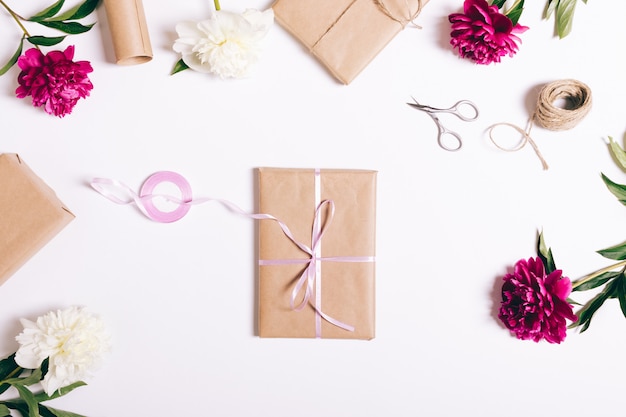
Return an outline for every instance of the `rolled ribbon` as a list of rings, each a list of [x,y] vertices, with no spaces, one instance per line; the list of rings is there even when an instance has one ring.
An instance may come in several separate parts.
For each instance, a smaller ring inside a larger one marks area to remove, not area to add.
[[[191,188],[187,180],[178,173],[170,171],[160,171],[153,174],[144,182],[138,195],[130,187],[116,180],[95,177],[90,184],[93,189],[114,203],[122,205],[134,204],[147,217],[155,222],[170,223],[179,220],[186,215],[192,205],[202,204],[213,201],[219,203],[235,214],[257,220],[269,220],[276,221],[286,237],[309,257],[305,259],[291,259],[259,260],[259,265],[273,265],[306,264],[305,268],[298,279],[291,294],[290,305],[293,310],[300,311],[307,305],[311,305],[316,314],[316,338],[321,337],[321,319],[348,331],[354,331],[354,327],[332,317],[322,311],[321,289],[322,281],[321,262],[374,262],[374,256],[347,256],[321,257],[322,236],[333,221],[335,206],[332,200],[321,200],[320,170],[315,170],[315,195],[316,207],[312,230],[312,241],[310,247],[298,241],[286,224],[273,215],[261,213],[248,213],[230,201],[216,198],[193,198]],[[181,197],[153,193],[156,187],[163,182],[173,183],[180,191]],[[154,204],[153,200],[160,198],[179,205],[171,212],[160,211]],[[302,301],[296,303],[303,289]],[[323,222],[324,211],[330,212]]]
[[[574,127],[589,113],[592,103],[592,97],[590,88],[582,82],[572,79],[564,79],[555,81],[544,85],[538,96],[536,108],[528,121],[525,129],[510,123],[503,122],[491,125],[488,129],[490,139],[495,146],[502,150],[511,152],[520,150],[529,142],[542,163],[544,170],[549,168],[538,147],[530,135],[534,119],[541,126],[549,130],[556,131],[568,130]],[[522,140],[515,146],[511,148],[504,147],[498,144],[493,135],[493,130],[499,126],[508,126],[519,132],[522,136]],[[554,104],[559,100],[564,100],[568,104],[564,107],[559,107]]]

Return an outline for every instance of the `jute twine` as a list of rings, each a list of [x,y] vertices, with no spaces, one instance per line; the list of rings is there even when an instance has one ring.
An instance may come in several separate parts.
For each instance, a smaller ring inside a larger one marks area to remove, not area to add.
[[[423,0],[418,0],[417,5],[417,9],[413,12],[411,11],[411,7],[408,0],[404,0],[404,4],[406,7],[407,16],[395,16],[384,3],[384,0],[371,0],[378,8],[381,12],[392,20],[399,23],[403,30],[410,22],[414,27],[421,28],[420,26],[414,23],[414,21],[421,12],[423,5]],[[358,0],[353,0],[335,20],[332,24],[329,25],[326,29],[310,47],[311,52],[318,44],[334,27],[348,11]]]
[[[407,24],[411,23],[415,27],[420,28],[422,27],[414,23],[414,21],[420,13],[423,7],[422,0],[418,0],[417,9],[412,13],[408,0],[404,1],[407,10],[407,17],[402,17],[394,16],[392,12],[388,9],[383,0],[372,0],[379,8],[383,13],[391,19],[397,22],[404,28]]]
[[[541,90],[537,100],[536,109],[530,117],[524,130],[514,124],[503,122],[492,125],[488,129],[490,139],[495,146],[502,150],[511,152],[520,150],[529,142],[542,163],[544,170],[549,168],[538,147],[529,134],[535,121],[541,126],[552,131],[561,131],[568,130],[574,127],[589,113],[592,103],[592,97],[590,88],[582,82],[572,79],[563,79],[546,84]],[[504,147],[498,144],[493,135],[493,130],[499,126],[508,126],[519,132],[523,136],[518,145],[511,148]],[[564,101],[566,105],[562,107],[555,106],[555,102]]]

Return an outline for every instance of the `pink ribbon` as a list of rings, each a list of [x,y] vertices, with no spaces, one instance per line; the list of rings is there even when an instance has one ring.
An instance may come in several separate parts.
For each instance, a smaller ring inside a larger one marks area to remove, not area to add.
[[[175,222],[185,216],[188,212],[191,204],[193,204],[191,188],[187,180],[179,174],[171,171],[161,171],[153,174],[143,184],[139,194],[135,193],[130,187],[116,180],[100,178],[94,178],[91,183],[91,187],[107,198],[115,203],[124,205],[133,203],[140,209],[144,215],[154,221],[165,223]],[[177,186],[181,193],[180,198],[159,194],[154,194],[153,192],[157,185],[167,181]],[[158,198],[178,204],[178,206],[175,210],[168,212],[159,210],[154,204],[153,200]]]
[[[135,204],[144,215],[153,221],[165,223],[175,222],[186,215],[191,206],[213,201],[221,204],[234,213],[257,220],[275,220],[287,238],[291,241],[310,258],[295,259],[259,260],[259,266],[298,264],[307,264],[292,290],[290,305],[293,311],[300,311],[307,305],[311,305],[315,312],[316,339],[321,337],[321,319],[348,331],[354,331],[354,327],[338,320],[323,312],[321,293],[322,279],[321,262],[373,262],[375,258],[371,256],[345,256],[321,257],[322,237],[332,222],[336,207],[332,200],[321,200],[320,170],[315,169],[315,216],[312,228],[311,247],[299,242],[293,235],[287,225],[272,215],[260,213],[248,213],[229,201],[215,198],[205,198],[193,199],[190,185],[184,177],[177,173],[169,171],[159,171],[150,176],[143,184],[138,195],[130,187],[116,180],[95,177],[91,182],[92,188],[111,201],[121,205]],[[180,198],[162,194],[153,194],[154,188],[164,182],[168,182],[177,186],[181,194]],[[159,210],[154,204],[153,200],[159,198],[179,205],[176,209],[168,212]],[[322,214],[325,209],[330,210],[325,222],[322,222]],[[304,288],[302,299],[296,306],[297,298]]]

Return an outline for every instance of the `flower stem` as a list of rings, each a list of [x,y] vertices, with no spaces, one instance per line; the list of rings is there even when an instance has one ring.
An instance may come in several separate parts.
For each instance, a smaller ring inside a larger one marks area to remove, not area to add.
[[[624,260],[604,268],[598,270],[581,278],[577,280],[572,283],[572,289],[576,288],[581,285],[606,272],[611,271],[619,267],[626,267],[626,260]]]
[[[214,3],[216,11],[219,11],[221,9],[219,0],[214,0]],[[1,1],[3,0],[0,0]]]
[[[22,368],[18,366],[6,376],[5,380],[11,378],[17,374],[19,374],[22,370]],[[0,382],[4,382],[2,381],[0,381]]]
[[[19,15],[15,12],[2,0],[0,0],[0,5],[2,5],[9,13],[13,19],[14,19],[25,35],[26,37],[30,37],[31,36],[25,26],[24,26],[21,21],[25,19]]]

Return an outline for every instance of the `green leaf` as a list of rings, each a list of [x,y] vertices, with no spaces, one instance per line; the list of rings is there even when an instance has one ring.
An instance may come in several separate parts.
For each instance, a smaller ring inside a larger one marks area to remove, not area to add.
[[[30,417],[39,417],[39,409],[37,401],[35,399],[33,393],[29,389],[22,385],[14,385],[19,394],[21,398],[26,404],[28,408],[29,414]]]
[[[25,417],[29,417],[29,410],[27,406],[23,401],[14,400],[12,401],[4,401],[3,404],[4,404],[10,409],[17,410],[21,415]]]
[[[40,404],[40,412],[42,417],[85,417],[85,416],[74,413],[45,406]]]
[[[47,21],[57,21],[78,20],[83,18],[87,16],[93,12],[99,3],[100,0],[86,0],[86,1],[58,16],[53,19],[47,19]]]
[[[17,49],[13,55],[5,65],[1,68],[0,69],[0,76],[5,74],[12,66],[16,64],[21,54],[23,49],[23,45],[24,37],[22,37],[22,38]]]
[[[626,260],[626,242],[619,244],[596,252],[609,259],[618,260]]]
[[[37,22],[53,16],[60,11],[64,4],[64,0],[59,0],[49,7],[40,12],[33,16],[27,19],[28,21]]]
[[[93,27],[94,23],[87,25],[83,25],[77,22],[69,22],[47,21],[40,21],[39,24],[55,29],[59,30],[65,33],[72,34],[77,34],[84,33],[88,31]]]
[[[590,324],[592,317],[603,304],[605,301],[615,295],[615,281],[613,281],[605,287],[603,291],[598,294],[583,307],[578,313],[578,320],[570,325],[569,328],[582,326],[580,331],[581,333],[587,330]]]
[[[0,404],[0,417],[10,417],[10,412],[9,408],[5,405],[4,404]]]
[[[15,361],[15,353],[0,361],[0,381],[6,378],[17,369],[20,368]]]
[[[553,272],[557,269],[555,263],[551,249],[546,246],[542,231],[540,233],[537,240],[537,253],[540,259],[543,261],[547,274]]]
[[[549,19],[556,9],[558,5],[559,1],[560,0],[548,0],[545,11],[544,12],[544,19]]]
[[[6,391],[11,385],[3,381],[8,377],[19,377],[24,370],[15,362],[15,353],[0,361],[0,394]]]
[[[40,366],[41,373],[40,380],[43,380],[47,373],[48,373],[49,367],[49,357],[48,357],[43,360],[41,365]]]
[[[610,144],[610,149],[612,154],[624,170],[625,168],[626,170],[626,153],[622,147],[616,142],[615,142],[611,136],[608,136],[608,137]]]
[[[578,306],[582,306],[584,305],[568,297],[567,300],[566,298],[567,303]]]
[[[601,274],[579,285],[576,285],[576,282],[573,282],[573,286],[572,291],[586,291],[591,289],[596,288],[604,284],[610,280],[617,277],[622,273],[614,271],[610,271]]]
[[[46,394],[45,392],[38,393],[34,396],[38,402],[43,402],[58,398],[67,394],[77,388],[83,386],[88,385],[82,381],[78,381],[67,386],[61,388],[57,390],[51,395]]]
[[[556,8],[556,13],[555,17],[557,34],[561,39],[567,36],[571,31],[573,24],[573,20],[575,9],[576,4],[578,0],[560,0]]]
[[[499,8],[497,9],[502,9],[502,8],[506,2],[506,0],[494,0],[490,3],[493,5],[497,6]]]
[[[616,290],[618,301],[619,299],[620,308],[624,316],[626,317],[626,278],[623,273],[617,279]]]
[[[181,59],[178,61],[177,61],[175,65],[170,74],[171,75],[173,75],[179,72],[189,69],[189,68],[185,62]]]
[[[506,16],[510,19],[511,19],[513,25],[517,24],[522,13],[523,12],[524,0],[516,0],[516,1],[509,9],[506,13]]]
[[[32,385],[38,383],[41,379],[41,369],[33,370],[31,374],[25,377],[16,377],[7,379],[2,382],[8,384],[15,387],[18,386],[27,386]]]
[[[45,46],[52,46],[60,43],[67,37],[65,36],[56,37],[36,36],[32,36],[27,38],[26,38],[30,43],[34,45]]]
[[[609,191],[614,194],[623,205],[626,205],[626,186],[624,185],[618,184],[612,181],[602,173],[602,178]]]

